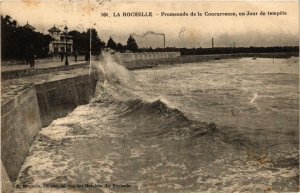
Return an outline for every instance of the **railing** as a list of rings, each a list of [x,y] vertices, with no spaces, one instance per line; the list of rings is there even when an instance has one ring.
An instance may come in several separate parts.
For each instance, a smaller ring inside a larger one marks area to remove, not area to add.
[[[55,40],[51,42],[54,44],[64,44],[67,42],[65,40],[59,41],[61,40]],[[68,39],[67,44],[72,44],[73,42],[73,40],[69,40]]]

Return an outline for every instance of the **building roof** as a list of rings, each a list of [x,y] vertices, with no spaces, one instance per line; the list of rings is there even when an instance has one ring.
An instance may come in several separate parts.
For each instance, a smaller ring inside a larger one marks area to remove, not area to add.
[[[60,32],[61,30],[56,27],[55,28],[55,24],[54,27],[51,28],[47,31],[52,32]]]
[[[28,21],[27,24],[22,27],[32,30],[35,30],[36,28],[32,26],[29,24],[28,25]]]

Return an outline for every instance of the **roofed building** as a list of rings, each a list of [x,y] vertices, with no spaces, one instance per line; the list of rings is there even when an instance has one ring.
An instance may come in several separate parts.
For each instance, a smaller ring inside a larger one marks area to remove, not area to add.
[[[27,24],[23,26],[23,28],[28,29],[34,31],[36,28],[32,26],[29,24],[28,25],[28,21]]]
[[[68,35],[67,34],[67,49],[66,47],[66,35],[58,28],[54,25],[54,27],[53,27],[48,30],[49,34],[52,38],[52,40],[49,45],[49,52],[53,54],[57,54],[60,52],[65,52],[67,50],[68,53],[72,53],[73,51],[73,43],[72,36]]]

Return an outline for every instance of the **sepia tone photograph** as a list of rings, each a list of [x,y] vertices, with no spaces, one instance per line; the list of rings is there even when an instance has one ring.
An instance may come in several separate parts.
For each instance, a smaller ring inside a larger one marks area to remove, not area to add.
[[[299,177],[299,1],[228,1],[224,0],[212,1],[176,1],[158,0],[152,1],[80,0],[2,0],[0,4],[1,14],[1,193],[8,193],[288,193],[300,192]]]

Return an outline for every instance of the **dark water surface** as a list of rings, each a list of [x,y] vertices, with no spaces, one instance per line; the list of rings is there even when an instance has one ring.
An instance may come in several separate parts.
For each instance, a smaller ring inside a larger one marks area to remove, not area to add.
[[[253,60],[248,58],[166,66],[129,72],[124,68],[116,64],[108,58],[100,64],[96,64],[106,80],[98,83],[95,96],[89,104],[78,107],[66,117],[55,120],[49,127],[43,128],[36,139],[24,164],[17,181],[17,185],[32,185],[36,187],[47,185],[59,186],[85,184],[104,186],[103,188],[82,188],[56,189],[42,188],[20,189],[29,192],[48,192],[164,192],[276,192],[299,191],[299,130],[299,73],[298,58],[282,59],[259,59]],[[131,187],[105,188],[105,184],[127,184]]]

